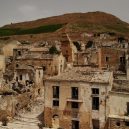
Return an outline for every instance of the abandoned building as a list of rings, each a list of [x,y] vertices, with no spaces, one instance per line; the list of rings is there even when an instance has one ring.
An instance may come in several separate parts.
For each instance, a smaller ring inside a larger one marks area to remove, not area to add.
[[[85,66],[98,67],[98,58],[97,54],[98,56],[98,51],[95,49],[91,49],[90,51],[86,51],[80,52],[75,53],[75,61],[73,63],[74,66],[83,66],[84,67]]]
[[[43,117],[42,115],[43,124],[46,128],[63,129],[129,129],[129,122],[128,118],[129,114],[129,66],[128,41],[121,38],[119,38],[117,42],[117,37],[112,36],[108,33],[96,34],[81,32],[78,34],[71,34],[63,33],[61,38],[53,41],[46,41],[36,42],[31,45],[28,41],[24,42],[13,41],[6,45],[0,49],[0,89],[1,93],[0,98],[0,110],[6,110],[13,115],[17,115],[18,111],[25,108],[31,110],[32,102],[40,96],[42,100]],[[7,93],[1,88],[7,88],[8,92]]]
[[[113,71],[124,71],[125,73],[126,67],[126,55],[125,51],[121,50],[119,50],[112,48],[107,47],[103,47],[99,49],[98,56],[99,62],[98,60],[99,64],[99,68],[102,69],[109,69]]]
[[[17,70],[20,65],[26,65],[32,67],[42,67],[44,75],[48,75],[51,76],[60,74],[64,69],[65,67],[65,59],[62,54],[63,53],[57,54],[50,54],[49,52],[49,48],[43,48],[39,47],[41,48],[29,48],[31,49],[25,48],[20,48],[20,49],[18,48],[14,49],[14,59],[15,61],[14,66],[15,70],[16,68]]]
[[[0,55],[0,70],[4,72],[5,72],[5,56],[4,55]]]
[[[107,129],[128,129],[129,127],[129,81],[127,80],[114,80],[113,85],[113,87],[109,94],[109,106],[110,104],[109,112],[109,116],[107,122]]]
[[[113,76],[112,72],[105,71],[97,71],[90,68],[76,67],[74,67],[74,68],[66,70],[66,71],[58,76],[50,77],[45,80],[45,100],[44,105],[45,103],[44,112],[44,121],[45,127],[49,127],[58,128],[60,127],[66,129],[103,129],[107,120],[108,116],[108,111],[109,107],[108,102],[108,93],[111,89]]]
[[[77,51],[77,49],[70,38],[68,34],[63,34],[61,40],[61,51],[66,60],[66,62],[71,63],[73,63],[75,59],[74,55]]]

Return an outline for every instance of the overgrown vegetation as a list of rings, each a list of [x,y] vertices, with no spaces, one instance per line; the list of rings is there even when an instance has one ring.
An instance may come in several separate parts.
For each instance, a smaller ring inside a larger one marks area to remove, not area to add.
[[[89,40],[86,45],[85,48],[88,49],[86,48],[91,48],[93,45],[93,41]]]
[[[10,28],[0,28],[0,36],[5,36],[18,35],[33,34],[46,33],[53,32],[63,27],[65,25],[63,24],[52,24],[54,25],[49,25],[41,26],[36,28],[26,29],[22,29],[16,28],[18,29]]]
[[[81,45],[77,42],[73,42],[73,43],[76,47],[78,51],[81,51]]]
[[[120,37],[118,37],[118,41],[119,43],[123,43],[125,40],[126,39],[122,36]]]
[[[71,27],[71,29],[76,30],[80,30],[89,31],[93,32],[91,31],[99,33],[104,32],[108,32],[109,34],[113,34],[113,35],[117,33],[118,34],[129,34],[129,27],[125,24],[122,23],[118,24],[110,24],[110,21],[109,24],[89,24],[91,23],[87,24],[83,23],[84,24],[73,24]]]
[[[54,44],[49,50],[49,53],[52,54],[59,54],[59,52]]]

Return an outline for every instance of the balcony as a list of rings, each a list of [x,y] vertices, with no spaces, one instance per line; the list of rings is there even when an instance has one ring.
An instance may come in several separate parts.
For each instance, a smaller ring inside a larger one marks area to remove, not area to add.
[[[59,98],[53,98],[53,100],[58,100],[59,102]]]
[[[83,100],[81,99],[69,98],[67,98],[67,102],[74,102],[83,103]]]

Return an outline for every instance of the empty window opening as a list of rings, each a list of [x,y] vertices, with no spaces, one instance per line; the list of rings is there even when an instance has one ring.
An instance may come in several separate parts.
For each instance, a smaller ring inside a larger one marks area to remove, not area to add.
[[[27,89],[27,92],[30,92],[30,89]]]
[[[53,86],[53,98],[59,98],[59,86]]]
[[[62,72],[62,65],[60,65],[60,72]]]
[[[78,87],[72,87],[72,99],[78,99]]]
[[[46,71],[46,67],[44,65],[43,67],[43,71]]]
[[[40,89],[38,89],[38,93],[40,96]]]
[[[16,77],[16,81],[18,81],[18,77]]]
[[[40,70],[39,72],[39,79],[40,77]]]
[[[53,100],[53,106],[59,106],[59,100]]]
[[[128,126],[129,126],[129,121],[125,121],[125,125]]]
[[[106,56],[106,62],[109,62],[109,57]]]
[[[23,77],[21,76],[23,75],[20,75],[20,79],[21,81]]]
[[[92,97],[92,110],[99,110],[99,97]]]
[[[79,129],[79,121],[75,120],[72,120],[72,129]]]
[[[71,108],[79,108],[79,106],[78,102],[72,102],[71,104]]]
[[[95,95],[99,95],[99,89],[97,88],[92,88],[92,94]]]
[[[32,99],[32,95],[30,95],[30,99]]]
[[[120,62],[121,64],[125,64],[125,57],[120,57]]]
[[[127,102],[127,115],[129,115],[129,102]]]
[[[16,67],[19,67],[19,64],[16,64]]]
[[[99,129],[100,127],[99,126],[99,122],[100,124],[99,120],[93,119],[92,120],[93,129]]]
[[[117,126],[120,126],[120,122],[118,120],[116,123]]]
[[[21,51],[18,51],[18,55],[21,56]]]
[[[125,48],[125,44],[123,44],[122,47]]]

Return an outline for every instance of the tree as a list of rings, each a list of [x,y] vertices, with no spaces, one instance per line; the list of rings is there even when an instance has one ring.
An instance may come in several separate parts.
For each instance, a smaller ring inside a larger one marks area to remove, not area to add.
[[[120,37],[118,37],[118,42],[120,43],[124,43],[122,42],[126,39],[122,36]]]
[[[73,43],[76,47],[78,51],[81,51],[81,45],[77,42],[73,42]]]
[[[52,54],[59,54],[59,52],[54,44],[49,50],[49,53]]]
[[[85,48],[89,48],[92,47],[93,43],[93,41],[89,40],[86,45]]]

